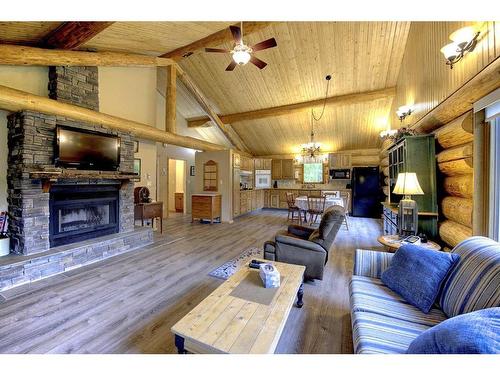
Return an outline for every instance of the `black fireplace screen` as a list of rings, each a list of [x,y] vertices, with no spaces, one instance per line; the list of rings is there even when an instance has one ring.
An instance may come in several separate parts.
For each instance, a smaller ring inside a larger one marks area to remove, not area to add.
[[[99,185],[91,185],[89,186],[56,186],[52,187],[50,197],[50,241],[51,247],[77,242],[87,239],[119,232],[118,213],[119,194],[117,186]]]

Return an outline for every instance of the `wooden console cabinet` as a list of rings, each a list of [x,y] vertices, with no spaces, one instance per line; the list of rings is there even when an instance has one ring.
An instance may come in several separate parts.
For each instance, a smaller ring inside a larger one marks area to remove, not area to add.
[[[141,225],[144,226],[144,220],[152,219],[152,222],[156,218],[158,218],[160,222],[160,233],[162,233],[163,208],[163,202],[154,202],[150,203],[139,203],[134,205],[134,220],[141,220]]]
[[[196,219],[201,219],[209,220],[212,224],[216,218],[221,219],[221,195],[217,193],[202,193],[200,194],[192,194],[192,223]]]

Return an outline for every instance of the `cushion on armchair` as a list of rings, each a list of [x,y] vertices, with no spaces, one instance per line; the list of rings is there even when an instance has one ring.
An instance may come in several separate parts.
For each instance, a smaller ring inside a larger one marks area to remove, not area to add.
[[[446,315],[451,317],[470,312],[491,307],[500,307],[500,243],[485,237],[474,236],[467,239],[458,244],[451,252],[459,255],[461,259],[458,264],[448,276],[444,282],[441,294],[439,300],[440,305]]]
[[[452,268],[460,258],[459,255],[431,250],[415,245],[403,245],[396,252],[389,266],[382,274],[381,279],[388,287],[400,295],[408,302],[418,308],[425,313],[429,312],[437,297],[440,291],[442,283]]]
[[[496,307],[460,315],[446,320],[422,333],[410,343],[407,354],[500,354],[500,307]]]

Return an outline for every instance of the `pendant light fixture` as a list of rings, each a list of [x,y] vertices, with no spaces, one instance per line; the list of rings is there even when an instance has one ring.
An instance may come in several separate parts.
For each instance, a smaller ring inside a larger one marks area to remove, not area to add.
[[[311,162],[317,162],[320,158],[321,149],[321,145],[315,142],[314,137],[315,136],[314,129],[314,122],[319,120],[323,117],[326,105],[326,101],[328,97],[329,87],[331,78],[331,75],[327,75],[325,78],[327,82],[325,97],[322,109],[320,115],[316,118],[313,107],[311,110],[310,124],[311,124],[310,142],[302,145],[302,149],[301,154],[304,161]]]

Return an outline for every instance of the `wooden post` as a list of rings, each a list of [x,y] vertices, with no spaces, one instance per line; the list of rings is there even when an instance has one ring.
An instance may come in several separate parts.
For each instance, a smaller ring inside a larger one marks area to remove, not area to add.
[[[171,65],[166,68],[167,70],[167,84],[166,91],[165,124],[165,131],[173,133],[177,133],[176,128],[176,69],[175,65]]]

